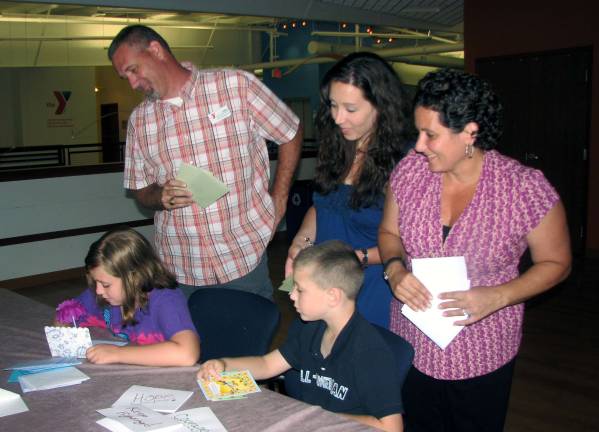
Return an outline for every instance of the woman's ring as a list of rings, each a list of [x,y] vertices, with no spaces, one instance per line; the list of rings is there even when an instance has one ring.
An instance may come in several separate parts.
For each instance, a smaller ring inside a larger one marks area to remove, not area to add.
[[[171,197],[170,201],[169,199],[169,203],[172,207],[174,205],[174,201],[175,197]]]
[[[465,315],[466,319],[469,319],[470,318],[470,314],[464,309],[462,310],[464,317]]]

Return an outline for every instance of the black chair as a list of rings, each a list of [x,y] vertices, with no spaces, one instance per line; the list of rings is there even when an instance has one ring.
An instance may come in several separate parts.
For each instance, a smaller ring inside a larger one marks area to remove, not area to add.
[[[188,303],[193,322],[200,336],[201,344],[200,362],[215,358],[262,355],[267,353],[279,323],[280,313],[276,304],[258,295],[233,289],[211,288],[199,289],[190,296]]]
[[[405,339],[389,330],[374,324],[372,325],[377,329],[379,333],[393,352],[396,359],[400,379],[402,388],[413,361],[414,353],[413,347]]]

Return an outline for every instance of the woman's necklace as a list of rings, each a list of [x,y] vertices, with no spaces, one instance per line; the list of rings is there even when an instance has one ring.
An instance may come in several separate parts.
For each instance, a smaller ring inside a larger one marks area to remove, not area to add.
[[[344,184],[348,184],[351,185],[359,174],[366,152],[365,150],[357,149],[356,153],[348,174],[344,180]]]
[[[367,152],[366,150],[358,149],[356,149],[356,153],[353,162],[353,164],[355,164],[362,160]]]

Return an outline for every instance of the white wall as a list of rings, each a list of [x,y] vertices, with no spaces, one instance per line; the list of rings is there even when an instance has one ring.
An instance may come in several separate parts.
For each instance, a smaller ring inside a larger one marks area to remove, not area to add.
[[[23,68],[18,71],[18,76],[22,114],[21,113],[23,141],[23,146],[77,144],[85,144],[98,142],[97,136],[96,119],[95,72],[94,68]],[[61,93],[70,91],[70,96],[62,112],[58,114],[59,102],[53,91]]]
[[[0,238],[8,238],[109,224],[114,224],[143,219],[151,217],[152,213],[137,206],[134,200],[126,195],[122,185],[123,172],[5,182],[0,182],[0,221]],[[80,267],[91,243],[100,237],[101,233],[94,233],[85,235],[0,247],[0,281]],[[297,173],[297,179],[309,179],[313,177],[315,158],[301,160]],[[151,240],[153,239],[153,226],[145,226],[137,229]],[[276,161],[271,161],[271,173],[275,173]]]
[[[7,238],[138,220],[151,217],[150,213],[141,211],[132,199],[126,197],[122,184],[122,173],[108,173],[102,174],[17,181],[0,183],[0,194],[3,198],[0,202],[0,238]],[[0,280],[3,280],[80,267],[91,242],[102,234],[96,233],[88,235],[72,237],[0,247]]]
[[[0,107],[0,147],[12,147],[46,145],[84,144],[100,142],[96,107],[101,103],[118,102],[123,111],[119,120],[126,121],[131,109],[139,100],[130,88],[119,97],[108,100],[99,93],[97,100],[94,87],[99,86],[102,92],[109,92],[108,86],[120,88],[124,85],[114,85],[119,79],[113,70],[109,84],[100,74],[98,82],[95,73],[96,67],[104,66],[112,68],[107,56],[107,49],[111,40],[32,41],[18,41],[9,39],[44,37],[67,37],[96,36],[112,39],[124,25],[108,25],[72,23],[67,20],[56,23],[20,22],[0,22],[0,38],[7,40],[0,44],[0,93],[5,103]],[[255,63],[260,60],[261,32],[216,30],[212,36],[210,30],[157,28],[173,48],[173,52],[178,59],[190,61],[200,67],[229,66],[235,64]],[[54,115],[57,101],[52,91],[73,91],[64,114]],[[208,44],[209,39],[211,48],[200,48]]]
[[[85,257],[88,251],[90,244],[98,239],[103,233],[95,233],[86,235],[62,238],[39,242],[26,243],[19,245],[0,247],[0,280],[5,280],[83,267]],[[153,225],[134,228],[153,242]]]
[[[96,77],[94,68],[0,68],[0,92],[5,102],[0,107],[0,126],[2,133],[0,140],[0,147],[9,147],[95,143],[99,141],[97,133],[96,95],[94,91]],[[71,93],[63,111],[59,114],[56,113],[59,103],[53,91]]]

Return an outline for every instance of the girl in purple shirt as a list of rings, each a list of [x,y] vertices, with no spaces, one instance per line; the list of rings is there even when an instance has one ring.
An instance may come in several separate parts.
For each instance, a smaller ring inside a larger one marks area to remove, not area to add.
[[[475,76],[452,70],[431,72],[420,82],[415,101],[415,120],[419,135],[415,148],[397,166],[391,176],[379,236],[379,246],[389,284],[397,300],[391,306],[391,329],[411,343],[415,350],[414,364],[404,385],[405,419],[409,431],[502,431],[508,402],[514,361],[521,340],[524,301],[556,285],[568,275],[571,263],[570,246],[564,209],[559,197],[540,171],[525,166],[493,150],[501,133],[501,104],[488,84]],[[400,313],[401,302],[416,310],[424,310],[431,306],[431,294],[410,271],[412,258],[464,256],[472,289],[465,291],[439,294],[444,316],[461,316],[456,325],[466,326],[445,349],[441,349]],[[530,249],[533,266],[521,275],[518,271],[519,261],[526,248]]]
[[[190,316],[185,297],[178,288],[174,276],[166,270],[147,240],[133,229],[125,228],[108,232],[92,244],[85,259],[86,275],[90,288],[74,299],[63,302],[57,307],[56,322],[69,325],[74,322],[83,327],[104,327],[130,343],[126,346],[119,346],[104,344],[95,345],[87,350],[86,355],[90,362],[99,364],[120,363],[154,366],[192,366],[199,358],[199,338]]]

